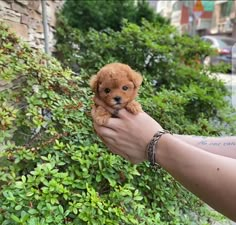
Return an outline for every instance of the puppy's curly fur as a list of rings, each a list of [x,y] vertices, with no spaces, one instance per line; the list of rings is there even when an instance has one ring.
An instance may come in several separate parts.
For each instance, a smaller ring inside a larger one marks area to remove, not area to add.
[[[92,90],[98,98],[102,100],[106,105],[114,109],[118,110],[122,108],[126,108],[130,113],[136,114],[142,111],[141,105],[134,100],[137,95],[140,86],[142,82],[142,76],[138,73],[130,68],[128,65],[120,63],[112,63],[106,65],[102,68],[100,70],[97,74],[92,76],[90,81],[90,85]],[[98,106],[94,105],[92,111],[92,115],[94,119],[97,124],[101,125],[105,124],[112,115],[106,110],[102,106]]]

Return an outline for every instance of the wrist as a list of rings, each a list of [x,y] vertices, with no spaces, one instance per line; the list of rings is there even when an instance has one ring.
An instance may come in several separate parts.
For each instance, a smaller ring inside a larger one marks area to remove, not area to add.
[[[152,138],[147,146],[147,158],[151,165],[152,166],[157,169],[160,167],[158,157],[157,151],[158,153],[159,149],[164,147],[166,145],[162,145],[166,142],[162,139],[166,139],[163,137],[167,136],[171,136],[170,132],[166,130],[161,130],[154,134],[153,138]]]
[[[155,146],[155,152],[156,150],[155,158],[156,162],[161,166],[163,165],[163,158],[165,157],[163,157],[168,151],[168,143],[173,139],[173,135],[172,135],[168,133],[164,134],[166,135],[163,135],[158,144],[158,145]]]

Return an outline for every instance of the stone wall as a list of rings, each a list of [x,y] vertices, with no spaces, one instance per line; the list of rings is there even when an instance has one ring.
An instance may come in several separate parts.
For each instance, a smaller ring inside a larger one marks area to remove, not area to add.
[[[17,33],[18,37],[19,36],[29,43],[32,47],[44,49],[44,38],[42,16],[42,9],[41,0],[0,0],[0,20],[8,24],[11,30]],[[63,4],[64,0],[44,0],[46,4],[47,19],[48,23],[48,32],[49,48],[50,52],[53,52],[55,43],[54,35],[56,20],[56,13]]]

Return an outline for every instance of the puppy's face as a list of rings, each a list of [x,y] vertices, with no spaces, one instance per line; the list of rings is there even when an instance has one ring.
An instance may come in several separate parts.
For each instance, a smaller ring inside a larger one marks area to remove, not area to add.
[[[106,79],[99,84],[98,90],[98,94],[100,98],[101,99],[109,106],[113,108],[117,108],[119,109],[125,107],[126,104],[134,99],[136,95],[135,88],[133,82],[128,79],[127,76],[123,76],[119,78],[115,76],[111,76]]]
[[[93,76],[90,82],[90,85],[95,94],[109,106],[115,109],[119,109],[123,108],[136,97],[139,88],[142,82],[142,78],[140,74],[139,74],[133,70],[127,65],[119,63],[113,63],[107,65],[100,70],[97,74]]]

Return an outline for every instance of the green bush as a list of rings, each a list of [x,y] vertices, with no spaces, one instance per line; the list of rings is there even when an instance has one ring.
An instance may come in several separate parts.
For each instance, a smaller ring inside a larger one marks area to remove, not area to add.
[[[138,69],[146,78],[139,97],[145,110],[162,122],[163,126],[177,132],[197,134],[220,134],[221,122],[229,123],[218,113],[228,107],[223,98],[225,91],[221,83],[209,78],[204,74],[197,74],[183,63],[183,67],[173,62],[171,52],[166,46],[159,46],[154,40],[154,36],[160,38],[162,30],[157,31],[159,35],[153,34],[153,39],[145,38],[140,27],[128,23],[121,32],[108,34],[92,31],[86,36],[80,39],[81,53],[79,58],[80,66],[80,76],[76,76],[69,70],[64,70],[56,60],[30,48],[20,41],[1,24],[0,29],[0,62],[1,80],[12,83],[12,87],[0,92],[0,134],[1,140],[0,163],[0,223],[4,225],[27,224],[32,225],[89,224],[93,225],[126,224],[209,224],[212,216],[216,214],[206,208],[204,204],[187,192],[162,169],[154,173],[146,162],[138,166],[133,166],[119,157],[109,153],[93,131],[90,114],[91,92],[88,86],[88,77],[104,64],[113,61],[127,61],[134,69]],[[162,68],[167,77],[163,78],[157,62],[153,59],[152,64],[145,65],[145,55],[146,51],[153,54],[154,59],[160,52],[171,57]],[[197,112],[198,107],[205,107],[207,111],[202,111],[200,115],[191,115],[187,110],[192,107]],[[190,78],[178,75],[185,67],[191,71]],[[206,83],[213,86],[208,90],[212,97],[208,99],[203,95],[208,93]],[[162,83],[162,87],[155,88],[152,84],[153,80]],[[186,88],[191,85],[195,86],[195,95],[191,96],[191,90]],[[217,128],[207,120],[216,119],[219,124]],[[222,92],[216,92],[214,88],[218,88]],[[188,64],[193,62],[188,58]],[[172,80],[178,77],[178,82]]]

